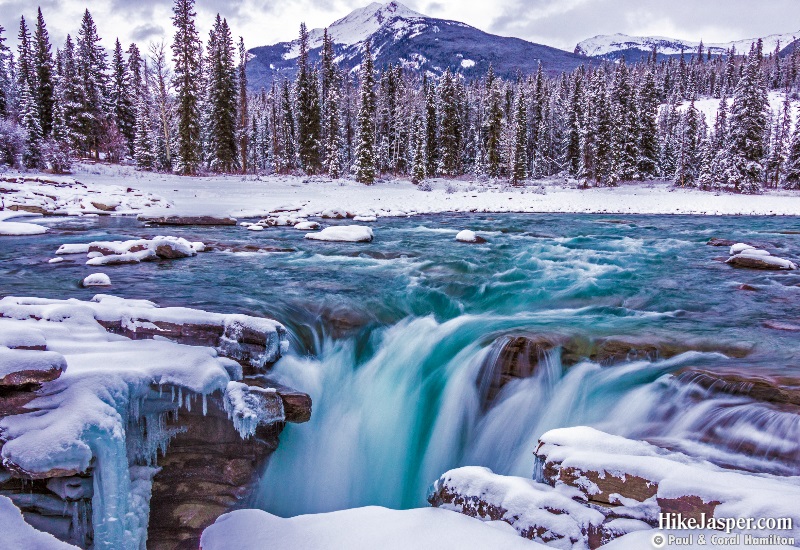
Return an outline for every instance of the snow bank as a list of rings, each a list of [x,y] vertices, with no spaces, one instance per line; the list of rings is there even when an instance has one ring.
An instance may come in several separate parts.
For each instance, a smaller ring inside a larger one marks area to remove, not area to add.
[[[318,233],[310,233],[305,235],[305,239],[336,242],[368,242],[372,241],[374,237],[372,229],[365,226],[352,225],[350,226],[335,226],[327,227]]]
[[[2,532],[2,546],[4,550],[75,550],[79,548],[56,539],[53,535],[38,530],[26,523],[20,511],[8,497],[0,495],[0,528]]]
[[[391,550],[425,549],[448,550],[476,550],[499,549],[507,550],[544,549],[548,547],[524,539],[475,519],[449,511],[436,508],[428,508],[397,511],[379,507],[366,507],[321,514],[305,515],[284,519],[260,510],[240,510],[220,516],[217,521],[203,532],[200,544],[202,550],[263,550],[267,545],[271,548],[294,548],[306,550]]]
[[[86,185],[72,178],[47,175],[38,176],[20,175],[0,177],[0,181],[4,190],[1,207],[9,211],[14,210],[39,214],[80,215],[91,214],[130,214],[151,208],[169,208],[173,205],[158,195],[143,192],[124,186],[101,184]]]
[[[83,279],[82,284],[84,287],[97,286],[110,286],[111,282],[110,278],[107,274],[101,273],[94,273],[89,275]]]
[[[10,222],[0,221],[0,236],[26,236],[43,234],[47,232],[47,228],[43,226],[31,223]]]

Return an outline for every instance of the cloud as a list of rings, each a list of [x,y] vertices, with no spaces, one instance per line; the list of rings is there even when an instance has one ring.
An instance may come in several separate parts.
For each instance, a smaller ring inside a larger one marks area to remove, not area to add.
[[[141,43],[145,43],[153,39],[165,36],[165,31],[162,25],[146,23],[135,27],[131,32],[131,38],[134,42]]]

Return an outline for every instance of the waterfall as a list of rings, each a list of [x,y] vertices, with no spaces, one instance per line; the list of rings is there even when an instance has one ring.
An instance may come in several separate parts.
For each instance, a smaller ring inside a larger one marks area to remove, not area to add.
[[[712,367],[727,358],[717,353],[688,352],[667,360],[626,362],[608,368],[586,360],[566,369],[562,366],[559,347],[547,353],[532,376],[505,384],[487,411],[482,400],[481,365],[498,357],[493,342],[502,334],[527,323],[525,319],[465,315],[440,323],[431,317],[409,318],[392,326],[370,330],[369,334],[340,340],[324,338],[316,356],[287,355],[275,365],[273,375],[281,382],[309,393],[315,402],[311,422],[287,427],[262,479],[255,505],[283,517],[370,505],[405,508],[425,505],[426,488],[446,470],[463,465],[484,465],[499,473],[531,477],[535,467],[534,452],[539,436],[549,429],[577,425],[591,425],[615,434],[646,439],[664,437],[688,441],[692,423],[681,430],[679,416],[661,410],[677,390],[671,373],[688,366]],[[690,415],[711,403],[723,408],[728,397],[715,397],[705,401],[683,401],[683,415]]]

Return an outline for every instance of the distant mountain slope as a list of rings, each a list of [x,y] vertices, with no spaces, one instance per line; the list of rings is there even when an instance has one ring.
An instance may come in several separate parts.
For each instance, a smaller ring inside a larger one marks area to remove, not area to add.
[[[614,60],[624,56],[627,61],[634,61],[651,53],[654,47],[660,56],[669,56],[680,55],[683,50],[688,56],[696,52],[700,43],[665,37],[636,37],[623,34],[601,35],[590,38],[578,43],[574,51],[578,54],[590,57]],[[707,53],[710,49],[712,55],[725,55],[733,45],[738,53],[746,53],[749,49],[751,44],[757,41],[757,37],[725,43],[704,43],[704,49]],[[791,43],[800,36],[800,31],[794,33],[774,34],[762,38],[765,53],[773,52],[778,44],[783,48]]]
[[[459,22],[433,18],[417,13],[395,0],[386,4],[373,3],[346,16],[328,27],[340,67],[349,71],[360,65],[366,41],[370,41],[377,68],[398,62],[411,69],[439,74],[448,68],[470,78],[484,76],[491,62],[497,74],[510,78],[520,71],[524,74],[535,72],[540,60],[547,73],[554,74],[572,70],[581,64],[595,62],[584,56],[514,38],[496,36]],[[296,40],[251,49],[248,65],[248,78],[251,89],[266,87],[276,78],[293,78],[300,46]],[[309,32],[311,62],[317,62],[321,50],[323,29],[315,29]]]

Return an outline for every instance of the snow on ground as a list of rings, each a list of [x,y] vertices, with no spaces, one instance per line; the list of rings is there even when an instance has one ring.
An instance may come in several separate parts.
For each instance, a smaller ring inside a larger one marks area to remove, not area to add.
[[[717,194],[693,189],[679,189],[664,181],[624,184],[619,187],[579,189],[574,182],[557,179],[536,183],[524,188],[512,188],[502,183],[436,179],[430,181],[433,191],[425,193],[407,180],[380,181],[369,187],[353,181],[291,176],[219,176],[187,178],[174,175],[139,172],[130,167],[92,165],[77,167],[75,177],[90,186],[121,184],[159,195],[175,205],[167,212],[173,215],[206,215],[263,218],[278,212],[291,212],[295,218],[315,217],[327,212],[345,212],[353,215],[385,217],[448,212],[485,212],[592,213],[617,214],[800,215],[800,193],[788,191],[770,191],[760,195]],[[149,213],[167,213],[154,204],[147,208]]]
[[[721,100],[722,99],[705,97],[695,100],[695,107],[705,118],[706,123],[710,128],[714,124]],[[774,117],[782,116],[783,105],[785,98],[785,93],[777,91],[768,91],[768,97],[769,105]],[[795,99],[791,101],[790,115],[793,125],[797,123],[798,117],[798,113],[800,113],[800,100]],[[728,98],[726,102],[729,114],[733,102],[733,98]],[[683,102],[678,108],[681,110],[687,108],[690,102]]]
[[[2,532],[2,549],[7,550],[77,550],[77,547],[58,540],[53,535],[37,530],[25,522],[20,511],[8,497],[0,495],[0,532]]]
[[[455,512],[434,508],[426,508],[398,511],[374,506],[313,515],[304,515],[284,519],[260,510],[239,510],[222,516],[203,532],[200,545],[202,550],[265,550],[269,548],[294,548],[306,550],[406,550],[410,549],[469,550],[501,549],[506,550],[545,549],[549,547],[521,538],[506,524],[486,523]]]

